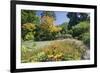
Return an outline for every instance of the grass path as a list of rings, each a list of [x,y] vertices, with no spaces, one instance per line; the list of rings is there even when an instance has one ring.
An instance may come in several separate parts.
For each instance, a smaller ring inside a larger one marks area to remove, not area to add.
[[[50,44],[56,41],[63,41],[68,39],[64,39],[62,40],[58,40],[46,41],[41,41],[33,42],[32,40],[28,41],[22,41],[22,45],[26,45],[25,46],[32,49],[33,45],[35,49],[37,49],[45,46],[52,45]]]
[[[45,41],[33,42],[31,39],[30,41],[26,41],[22,42],[22,45],[24,45],[32,49],[33,45],[35,50],[36,49],[52,44],[51,43],[54,41]]]

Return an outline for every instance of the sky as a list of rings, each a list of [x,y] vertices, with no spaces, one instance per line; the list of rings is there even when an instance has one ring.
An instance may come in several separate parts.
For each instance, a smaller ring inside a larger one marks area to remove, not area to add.
[[[55,11],[56,18],[56,22],[55,20],[54,24],[59,25],[65,22],[68,22],[69,20],[70,19],[66,16],[67,12],[57,11]],[[36,12],[37,16],[41,16],[42,11],[38,11]]]

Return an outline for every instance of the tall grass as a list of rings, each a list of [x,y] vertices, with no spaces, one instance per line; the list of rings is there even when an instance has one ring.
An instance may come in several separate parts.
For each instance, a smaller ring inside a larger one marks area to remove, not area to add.
[[[30,51],[26,46],[25,48],[25,46],[20,49],[22,49],[21,54],[21,60],[23,63],[26,62],[24,63],[29,62],[41,62],[56,61],[62,61],[77,60],[81,60],[84,55],[85,52],[87,48],[82,42],[74,39],[68,39],[64,40],[60,40],[52,42],[51,45],[46,46],[42,47],[39,49],[35,49]]]

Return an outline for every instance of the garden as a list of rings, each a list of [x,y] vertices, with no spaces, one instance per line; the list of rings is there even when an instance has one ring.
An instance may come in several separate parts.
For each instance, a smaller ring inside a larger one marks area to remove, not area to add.
[[[90,59],[89,53],[90,47],[90,17],[89,13],[72,12],[58,11],[45,11],[27,10],[21,10],[21,61],[22,63],[37,62],[46,62],[59,61],[63,61],[80,60],[85,60]]]

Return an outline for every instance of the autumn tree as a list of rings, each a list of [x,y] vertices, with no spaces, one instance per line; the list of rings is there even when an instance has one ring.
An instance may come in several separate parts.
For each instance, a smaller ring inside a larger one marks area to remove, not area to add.
[[[35,24],[30,23],[26,23],[22,25],[22,39],[25,40],[33,40],[34,39],[35,31],[36,28]]]
[[[41,14],[41,28],[44,28],[42,29],[47,30],[51,32],[57,32],[61,29],[59,28],[54,24],[55,18],[56,20],[56,16],[54,12],[52,11],[43,11]]]
[[[43,13],[41,13],[41,25],[38,26],[39,29],[38,31],[39,31],[37,34],[36,35],[37,38],[38,36],[37,41],[38,39],[43,40],[50,40],[55,39],[55,37],[57,33],[58,32],[62,29],[61,28],[56,26],[54,23],[55,19],[54,16],[54,12],[43,11]],[[41,38],[42,39],[39,38],[40,36]],[[39,30],[42,30],[40,31]]]

